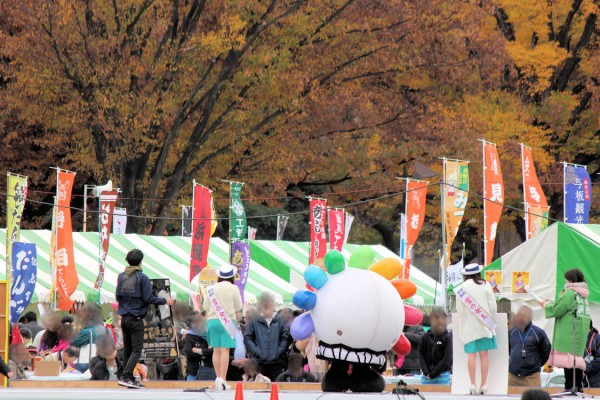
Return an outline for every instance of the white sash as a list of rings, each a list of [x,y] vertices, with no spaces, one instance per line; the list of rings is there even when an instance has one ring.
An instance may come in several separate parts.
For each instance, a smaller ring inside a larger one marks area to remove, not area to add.
[[[455,287],[454,291],[458,299],[460,299],[467,308],[493,333],[497,326],[497,324],[491,315],[478,305],[468,292],[462,286]]]
[[[214,284],[206,288],[208,298],[219,320],[231,338],[234,339],[238,329],[237,326],[229,316],[222,306],[220,302],[216,296],[214,290]]]

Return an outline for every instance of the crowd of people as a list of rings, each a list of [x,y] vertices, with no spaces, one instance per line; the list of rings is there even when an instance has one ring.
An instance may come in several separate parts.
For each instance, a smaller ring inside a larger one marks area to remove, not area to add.
[[[14,380],[26,379],[26,370],[32,368],[32,360],[59,361],[63,372],[89,373],[92,380],[118,381],[122,386],[140,387],[145,379],[184,379],[188,381],[214,381],[218,390],[229,390],[228,381],[265,382],[318,382],[327,370],[327,363],[316,358],[317,339],[314,335],[303,341],[294,340],[290,334],[290,326],[301,311],[283,307],[277,311],[274,295],[267,291],[258,297],[257,304],[244,310],[239,291],[234,283],[235,269],[229,265],[218,270],[218,282],[203,292],[203,303],[201,309],[177,303],[168,298],[154,296],[149,280],[142,270],[143,253],[134,249],[127,256],[128,266],[119,277],[116,294],[118,303],[108,318],[104,319],[101,307],[91,303],[80,306],[75,314],[62,315],[46,311],[39,324],[36,312],[26,312],[11,331],[21,339],[11,341],[8,364],[0,360],[0,372]],[[565,368],[565,388],[600,387],[600,336],[591,323],[586,300],[588,292],[583,275],[578,269],[565,273],[566,285],[556,302],[540,301],[546,317],[556,319],[552,344],[543,329],[533,324],[533,309],[524,305],[510,318],[509,335],[509,384],[513,386],[541,386],[540,372],[545,365]],[[405,334],[412,346],[411,353],[396,360],[390,351],[390,366],[394,366],[397,374],[420,375],[422,384],[449,384],[453,367],[451,321],[444,309],[437,307],[424,316],[423,325],[405,327]],[[488,368],[488,351],[496,349],[495,331],[486,328],[466,306],[457,301],[458,320],[454,322],[468,357],[468,371],[472,384],[471,393],[485,393]],[[156,360],[141,359],[144,330],[144,319],[151,304],[172,306],[180,358]],[[473,264],[464,268],[464,288],[483,313],[496,314],[496,302],[491,287],[481,277],[481,267]],[[475,388],[475,358],[480,357],[481,383]],[[579,329],[574,335],[573,326]]]

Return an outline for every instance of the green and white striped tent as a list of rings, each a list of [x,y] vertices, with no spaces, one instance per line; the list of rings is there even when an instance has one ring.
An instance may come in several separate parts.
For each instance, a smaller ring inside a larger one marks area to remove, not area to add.
[[[271,271],[281,278],[297,288],[305,288],[303,273],[308,264],[309,242],[272,241],[256,240],[250,242],[252,259]],[[417,294],[407,302],[416,305],[434,305],[439,298],[440,290],[436,281],[421,271],[413,265],[410,270],[410,278],[417,286]],[[382,245],[370,245],[375,252],[375,260],[391,257],[399,258],[397,255]],[[358,245],[346,244],[343,248],[342,253],[347,262]]]
[[[191,239],[177,236],[162,237],[131,234],[112,234],[110,240],[110,247],[106,262],[105,280],[101,294],[103,303],[115,301],[114,293],[118,274],[123,270],[125,255],[130,249],[138,248],[144,252],[144,272],[151,278],[170,278],[173,292],[180,301],[188,302],[190,289],[189,276],[189,259]],[[78,289],[71,298],[77,301],[98,301],[98,291],[93,287],[98,271],[98,233],[73,233],[76,266],[80,281]],[[245,295],[251,304],[258,294],[266,290],[273,292],[278,303],[290,303],[296,288],[262,266],[252,260]],[[35,294],[33,298],[33,302],[48,302],[50,297],[51,283],[51,273],[49,265],[50,231],[44,230],[22,230],[21,241],[35,243],[37,247],[38,261],[38,276]],[[228,262],[228,243],[218,238],[212,238],[209,253],[209,266],[217,267]],[[6,258],[5,237],[5,229],[0,231],[0,263],[4,263]],[[0,266],[0,279],[5,279],[5,268]]]
[[[196,292],[196,283],[189,284],[189,258],[191,239],[178,236],[152,236],[132,234],[112,234],[106,264],[105,280],[101,294],[101,303],[115,302],[115,289],[117,277],[124,267],[126,254],[130,249],[138,248],[144,252],[144,271],[151,278],[170,278],[172,291],[180,301],[188,302],[190,290]],[[279,304],[290,303],[295,290],[306,288],[302,274],[308,263],[308,242],[267,241],[251,241],[251,263],[245,296],[249,303],[253,303],[256,298],[261,292],[268,290],[274,293]],[[98,234],[93,232],[81,233],[73,233],[76,266],[80,281],[78,288],[71,298],[77,301],[98,301],[98,291],[93,287],[98,271]],[[49,264],[50,230],[22,230],[21,241],[36,243],[38,258],[38,276],[36,290],[33,298],[33,302],[49,302],[52,283]],[[411,300],[415,305],[427,305],[434,304],[436,282],[413,266],[411,270],[411,279],[418,285],[417,295]],[[216,267],[228,263],[229,244],[219,238],[211,238],[209,252],[209,266]],[[373,245],[377,259],[397,256],[383,246]],[[5,229],[0,231],[0,263],[4,263],[6,258]],[[344,247],[343,254],[347,259],[358,246],[349,244]],[[0,266],[0,280],[5,278],[5,269]]]
[[[513,311],[525,303],[531,306],[534,311],[534,323],[543,327],[548,334],[552,333],[554,320],[545,318],[542,309],[537,305],[537,300],[531,293],[540,298],[553,300],[557,299],[565,284],[564,274],[568,269],[577,268],[583,272],[590,291],[588,300],[591,304],[592,320],[600,322],[600,272],[599,268],[600,252],[600,225],[580,225],[557,222],[496,260],[486,267],[486,270],[502,270],[502,293],[499,297],[511,300],[511,307]],[[520,294],[512,293],[512,284],[513,276],[521,272],[529,272],[529,284],[527,288],[528,294]]]

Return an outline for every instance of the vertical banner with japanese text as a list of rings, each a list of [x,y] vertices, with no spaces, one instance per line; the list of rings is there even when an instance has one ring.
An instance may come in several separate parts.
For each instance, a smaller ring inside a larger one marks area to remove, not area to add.
[[[106,258],[109,248],[110,236],[113,219],[113,214],[119,193],[114,189],[113,191],[101,191],[99,198],[99,206],[100,210],[99,219],[99,272],[95,284],[96,289],[101,288],[104,281],[105,266]]]
[[[426,211],[426,203],[427,189],[429,182],[411,179],[407,179],[405,213],[406,217],[406,240],[405,263],[403,270],[403,279],[409,279],[410,273],[410,268],[414,244],[415,244],[423,225]]]
[[[589,221],[589,217],[592,195],[592,188],[590,176],[585,166],[573,164],[564,163],[564,223],[587,224]]]
[[[9,173],[7,175],[7,199],[6,244],[6,279],[10,285],[12,269],[11,266],[12,259],[11,255],[12,247],[12,243],[20,240],[20,229],[22,216],[27,194],[27,177]]]
[[[234,281],[240,292],[242,299],[242,303],[244,303],[245,299],[244,295],[248,277],[251,259],[250,244],[245,241],[234,241],[232,244],[232,264],[238,269]]]
[[[192,236],[190,262],[190,283],[208,264],[208,252],[210,243],[212,210],[211,207],[212,197],[211,190],[206,187],[194,183],[193,194],[193,207]]]
[[[285,230],[289,219],[289,216],[283,215],[278,214],[277,219],[277,227],[276,236],[277,236],[276,240],[282,240],[284,235]]]
[[[344,241],[344,246],[348,241],[350,230],[354,220],[354,216],[348,213],[346,213],[345,218],[345,222],[344,226],[345,230]]]
[[[37,276],[37,256],[36,245],[32,243],[15,242],[12,242],[12,257],[13,281],[11,286],[10,301],[10,307],[11,321],[16,323],[27,307],[30,303],[35,291]]]
[[[484,265],[488,265],[492,262],[498,225],[503,210],[504,198],[504,184],[496,145],[489,142],[483,141],[484,175],[484,244]]]
[[[343,247],[343,242],[345,235],[344,223],[345,223],[345,214],[343,209],[328,209],[328,217],[329,241],[329,245],[330,249],[334,249],[341,252]]]
[[[191,204],[190,206],[182,205],[181,228],[181,237],[192,237],[192,219],[193,207]]]
[[[112,233],[119,234],[125,234],[127,225],[127,212],[126,208],[115,207],[113,211]]]
[[[309,264],[314,264],[319,259],[324,259],[327,250],[326,229],[326,200],[324,199],[310,198],[310,245]]]
[[[239,240],[243,240],[247,238],[247,224],[246,215],[241,196],[242,189],[244,184],[236,182],[230,182],[230,201],[229,224],[229,237],[230,241]]]
[[[468,199],[469,181],[468,161],[454,160],[444,159],[444,171],[445,183],[443,188],[444,212],[445,233],[446,237],[445,253],[443,269],[450,265],[450,259],[452,244],[457,234],[464,215]]]
[[[540,226],[544,226],[544,228],[548,225],[548,221],[540,225],[539,214],[532,215],[530,219],[529,211],[536,210],[548,209],[548,204],[537,175],[532,156],[532,148],[521,144],[522,167],[524,199],[525,204],[526,234],[526,239],[529,239],[541,231]]]
[[[57,170],[57,186],[56,203],[54,217],[55,217],[56,241],[54,252],[54,261],[56,265],[56,288],[58,295],[58,300],[57,305],[59,310],[68,311],[72,308],[74,302],[70,298],[77,288],[79,281],[74,256],[71,211],[70,206],[72,190],[76,173],[59,169]]]

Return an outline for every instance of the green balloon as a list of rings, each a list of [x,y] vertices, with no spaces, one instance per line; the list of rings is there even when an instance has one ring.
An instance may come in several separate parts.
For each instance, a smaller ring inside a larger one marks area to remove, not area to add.
[[[362,245],[355,250],[352,254],[349,260],[348,266],[353,268],[366,269],[370,267],[374,263],[375,254],[374,250],[370,246]]]
[[[345,268],[345,260],[343,256],[339,251],[335,250],[331,250],[326,253],[324,260],[324,263],[327,270],[330,274],[336,274],[343,271]]]

